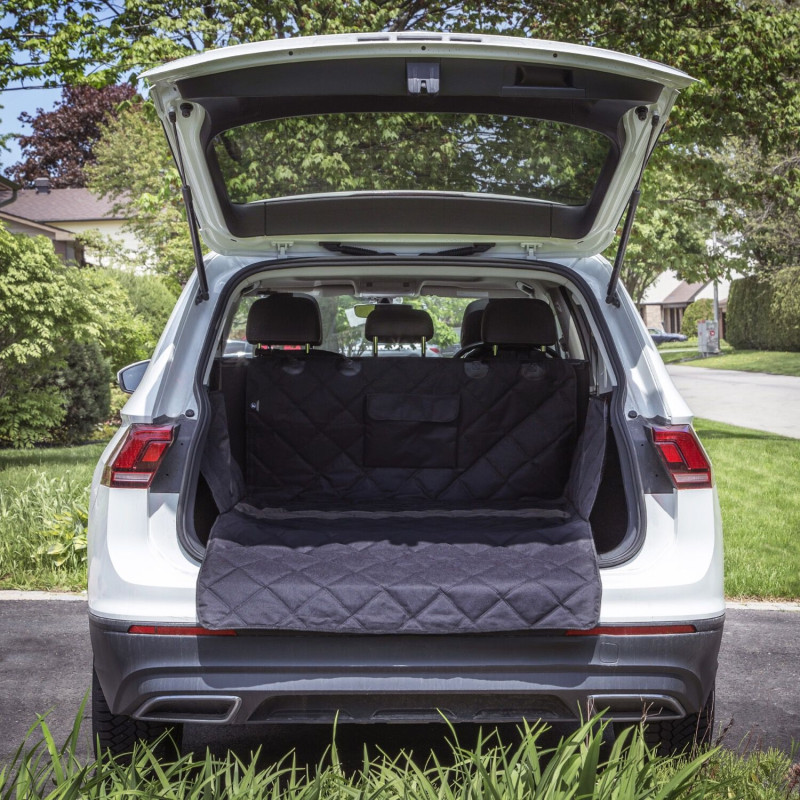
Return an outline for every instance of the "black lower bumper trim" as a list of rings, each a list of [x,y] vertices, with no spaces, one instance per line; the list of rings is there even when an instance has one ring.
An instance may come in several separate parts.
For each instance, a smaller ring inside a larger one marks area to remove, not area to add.
[[[723,619],[698,622],[696,633],[628,636],[501,635],[463,636],[238,635],[234,637],[128,634],[126,624],[90,619],[96,671],[112,712],[150,719],[209,723],[328,722],[338,715],[341,722],[421,722],[442,720],[442,715],[454,722],[501,722],[530,718],[571,722],[592,711],[608,707],[611,718],[632,720],[646,707],[649,717],[674,718],[699,711],[714,684]]]

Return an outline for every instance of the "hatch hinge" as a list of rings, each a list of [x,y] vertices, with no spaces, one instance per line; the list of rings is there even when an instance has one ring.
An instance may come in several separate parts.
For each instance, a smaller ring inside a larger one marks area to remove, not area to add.
[[[191,189],[187,182],[177,129],[177,113],[173,110],[169,110],[168,118],[172,127],[175,146],[174,155],[181,181],[181,192],[186,212],[199,286],[195,299],[195,304],[199,304],[209,299],[209,288],[201,246],[197,219],[194,208]],[[181,115],[187,119],[191,114],[192,106],[188,102],[180,105]]]
[[[539,242],[521,242],[520,245],[524,250],[525,248],[527,254],[527,258],[533,260],[537,259],[539,251],[540,251],[543,245]]]
[[[272,243],[276,250],[278,258],[287,258],[289,249],[293,246],[294,242],[292,241],[273,241]]]

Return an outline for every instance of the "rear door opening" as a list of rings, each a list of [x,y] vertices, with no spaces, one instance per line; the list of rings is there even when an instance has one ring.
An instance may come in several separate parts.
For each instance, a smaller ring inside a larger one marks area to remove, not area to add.
[[[597,387],[577,324],[556,307],[546,285],[522,291],[512,283],[496,297],[482,297],[478,342],[458,341],[445,357],[422,356],[423,340],[437,341],[426,306],[441,316],[442,297],[372,296],[373,312],[359,323],[349,311],[359,301],[351,296],[329,297],[323,289],[290,293],[274,278],[247,287],[223,335],[231,356],[218,355],[210,375],[212,416],[193,506],[195,530],[207,545],[198,583],[198,619],[205,627],[374,633],[484,632],[541,629],[592,629],[599,619],[600,595],[597,548],[615,549],[629,532],[627,504],[616,444],[609,424],[610,387]],[[443,298],[467,338],[467,307],[475,297]],[[244,334],[252,351],[228,345]],[[340,326],[333,339],[322,322]]]

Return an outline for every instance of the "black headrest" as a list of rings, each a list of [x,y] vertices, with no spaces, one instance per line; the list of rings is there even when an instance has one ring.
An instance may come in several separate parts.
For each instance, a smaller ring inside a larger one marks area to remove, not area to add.
[[[273,294],[254,302],[249,311],[246,328],[246,338],[251,344],[268,345],[319,345],[322,341],[321,317],[318,305],[315,299],[307,295]]]
[[[549,346],[557,344],[557,331],[554,316],[548,304],[542,300],[526,298],[491,299],[487,304],[483,314],[482,327],[482,342],[494,345],[513,345]]]
[[[482,323],[483,313],[488,301],[487,299],[479,299],[471,302],[465,309],[462,320],[460,336],[460,344],[462,348],[472,344],[481,342]]]
[[[434,330],[432,319],[427,312],[406,305],[386,304],[378,304],[367,317],[365,327],[365,337],[372,342],[376,337],[379,342],[404,343],[421,342],[423,338],[429,340],[433,338]]]

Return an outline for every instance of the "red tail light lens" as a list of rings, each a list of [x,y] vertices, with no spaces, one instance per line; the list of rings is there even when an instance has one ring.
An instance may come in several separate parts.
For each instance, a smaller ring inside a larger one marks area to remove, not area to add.
[[[105,466],[101,484],[114,488],[149,488],[174,437],[174,425],[164,425],[132,424],[125,438],[115,452],[109,464]]]
[[[224,629],[218,630],[212,630],[202,627],[194,626],[190,627],[182,626],[158,626],[134,625],[129,627],[128,633],[133,634],[160,635],[195,636],[236,636],[236,631]]]
[[[652,432],[653,440],[669,472],[676,488],[711,488],[713,484],[711,465],[706,454],[691,427],[687,426],[653,427]]]
[[[659,625],[655,626],[605,626],[597,627],[587,630],[567,630],[565,636],[587,636],[610,635],[626,636],[647,635],[670,635],[690,633],[695,633],[697,628],[693,625]]]

